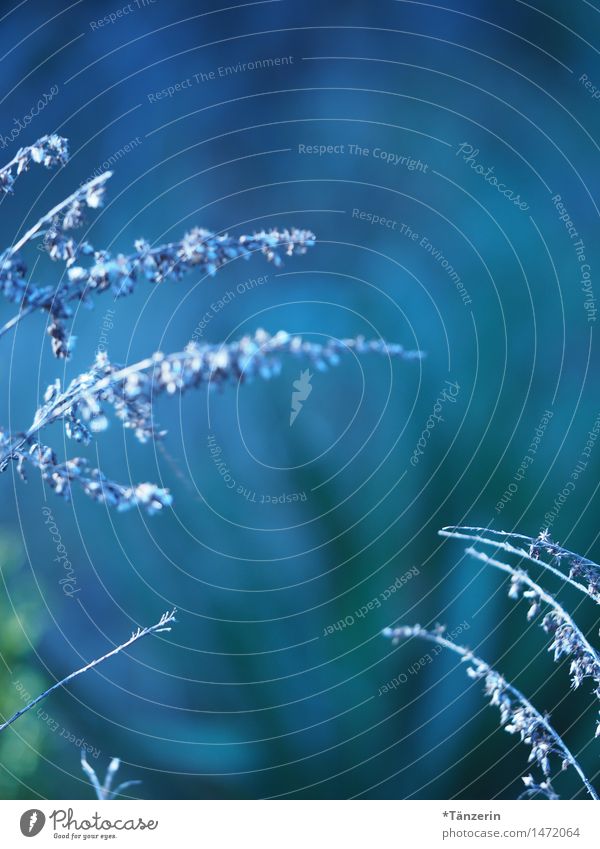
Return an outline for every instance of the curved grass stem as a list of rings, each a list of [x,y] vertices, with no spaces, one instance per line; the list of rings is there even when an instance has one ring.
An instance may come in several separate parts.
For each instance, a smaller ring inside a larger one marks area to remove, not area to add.
[[[578,775],[590,797],[595,800],[599,798],[593,786],[583,771],[578,761],[548,719],[539,712],[521,691],[507,681],[483,660],[475,655],[467,648],[457,644],[443,636],[441,632],[429,630],[418,625],[384,629],[384,634],[397,642],[401,639],[417,638],[425,640],[447,649],[460,657],[461,661],[469,664],[468,673],[472,678],[485,679],[486,693],[490,698],[491,702],[500,708],[502,726],[510,733],[519,733],[522,741],[531,746],[530,761],[535,760],[541,768],[547,781],[534,787],[552,798],[557,798],[550,782],[549,754],[558,754],[565,764],[572,767]]]

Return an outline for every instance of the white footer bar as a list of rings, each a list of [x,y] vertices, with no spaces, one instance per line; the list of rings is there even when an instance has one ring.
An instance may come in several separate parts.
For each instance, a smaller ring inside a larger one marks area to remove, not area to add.
[[[193,847],[209,849],[255,847],[270,849],[364,849],[371,846],[434,849],[438,847],[505,847],[534,849],[539,846],[599,849],[598,818],[600,810],[592,801],[566,801],[539,803],[535,801],[482,802],[398,801],[283,801],[120,801],[0,802],[0,845],[12,848],[18,846],[105,845],[178,849]]]

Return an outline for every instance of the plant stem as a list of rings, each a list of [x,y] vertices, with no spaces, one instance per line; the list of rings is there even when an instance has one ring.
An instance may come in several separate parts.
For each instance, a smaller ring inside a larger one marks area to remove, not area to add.
[[[512,545],[504,539],[494,540],[480,534],[487,534],[492,533],[507,537],[511,537],[525,540],[531,545],[539,544],[540,549],[544,547],[544,543],[539,543],[532,538],[517,534],[480,528],[464,526],[449,526],[438,531],[438,535],[449,538],[470,540],[503,550],[521,557],[544,568],[563,581],[589,597],[590,593],[587,587],[544,561],[533,557],[524,549]],[[586,564],[600,569],[598,565],[552,543],[551,547],[562,555],[576,559]],[[471,531],[478,533],[463,533]]]
[[[23,235],[19,241],[8,250],[7,254],[9,257],[19,252],[30,240],[36,236],[43,226],[50,223],[61,211],[76,201],[85,197],[89,190],[104,184],[112,175],[112,171],[106,171],[86,183],[69,196],[54,207],[41,218]]]
[[[546,717],[542,716],[522,692],[508,682],[486,663],[465,647],[457,644],[437,633],[416,625],[385,629],[384,634],[397,638],[403,637],[416,637],[434,643],[455,653],[465,662],[469,662],[502,680],[503,688],[511,694],[536,720],[545,730],[562,753],[566,761],[574,768],[591,798],[597,801],[599,797],[575,757]]]
[[[169,623],[174,621],[176,610],[164,614],[156,624],[142,629],[138,628],[127,641],[107,653],[67,676],[63,679],[56,683],[19,710],[0,726],[0,732],[10,725],[17,719],[32,708],[39,702],[55,690],[65,685],[73,679],[120,652],[128,647],[143,637],[151,633],[158,633],[164,631],[170,631]]]
[[[0,337],[1,337],[14,327],[25,317],[34,311],[36,308],[33,304],[21,309],[19,313],[14,316],[8,321],[0,328]]]

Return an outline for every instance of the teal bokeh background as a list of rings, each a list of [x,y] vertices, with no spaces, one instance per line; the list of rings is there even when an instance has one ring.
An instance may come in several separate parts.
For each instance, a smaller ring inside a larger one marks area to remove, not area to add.
[[[59,94],[2,155],[52,130],[70,138],[73,159],[60,173],[32,170],[0,206],[3,244],[113,157],[117,158],[105,208],[90,218],[87,236],[95,246],[130,252],[137,237],[158,245],[197,225],[238,234],[288,224],[314,230],[318,245],[276,270],[259,257],[232,263],[211,280],[190,275],[179,283],[145,288],[115,303],[108,294],[75,316],[76,353],[66,366],[52,359],[40,315],[0,341],[1,422],[15,431],[27,426],[47,382],[68,379],[88,367],[99,343],[106,309],[114,310],[107,345],[112,361],[132,362],[157,349],[180,350],[211,309],[202,339],[216,343],[262,327],[310,336],[379,336],[427,352],[417,364],[348,356],[336,370],[314,376],[312,393],[293,428],[289,427],[290,396],[301,366],[287,362],[279,379],[158,402],[157,416],[169,432],[162,447],[139,446],[115,423],[86,452],[117,480],[160,480],[174,492],[174,509],[156,517],[115,514],[77,494],[70,504],[46,493],[33,473],[26,487],[9,470],[0,481],[3,583],[0,594],[1,710],[7,716],[20,706],[17,681],[33,694],[177,605],[179,623],[169,636],[147,639],[46,701],[47,720],[29,713],[0,739],[0,793],[12,797],[88,798],[74,740],[82,738],[101,754],[90,762],[103,768],[109,755],[123,758],[122,777],[142,779],[141,798],[369,797],[374,798],[515,797],[528,753],[497,728],[497,717],[452,657],[438,656],[411,675],[427,646],[391,646],[379,632],[394,622],[469,624],[464,639],[548,710],[593,777],[596,770],[593,699],[587,691],[567,697],[567,670],[553,667],[540,631],[510,605],[500,579],[463,558],[461,545],[437,538],[440,526],[461,522],[537,533],[577,464],[600,410],[596,381],[598,353],[575,248],[551,198],[559,193],[583,242],[594,291],[598,255],[598,133],[600,105],[580,75],[600,85],[600,16],[585,4],[448,1],[448,8],[413,2],[259,3],[235,9],[158,0],[100,28],[90,26],[119,5],[86,1],[72,7],[32,0],[2,19],[2,136],[55,84]],[[598,446],[551,525],[556,540],[597,559]],[[50,506],[81,588],[74,600],[61,591],[54,547],[40,511]],[[554,414],[519,489],[499,513],[495,510],[549,408]],[[409,461],[446,380],[460,384],[415,467]],[[458,152],[463,143],[527,204],[524,211],[486,182]],[[419,573],[355,624],[327,635],[327,628],[360,610],[413,568]],[[213,433],[235,482],[258,499],[234,494],[219,477],[206,443]],[[34,251],[28,258],[36,282],[58,281],[63,269]],[[287,65],[219,76],[218,69],[269,57],[294,57]],[[428,167],[411,171],[372,154],[376,150],[416,158]],[[320,156],[299,152],[299,145],[344,145],[344,151]],[[595,626],[594,609],[566,597],[588,628]],[[260,496],[305,493],[307,500],[265,505]],[[68,457],[78,452],[56,427],[52,443]],[[403,672],[409,680],[391,693],[379,695],[382,686]],[[394,228],[362,221],[352,210],[383,216]],[[156,92],[191,78],[192,84],[159,101]],[[466,302],[439,257],[451,264],[469,296]],[[263,274],[267,281],[240,293],[237,287]],[[579,790],[566,774],[560,788],[569,797]],[[235,294],[223,308],[212,307],[227,291]],[[213,72],[217,78],[197,83],[193,75]]]

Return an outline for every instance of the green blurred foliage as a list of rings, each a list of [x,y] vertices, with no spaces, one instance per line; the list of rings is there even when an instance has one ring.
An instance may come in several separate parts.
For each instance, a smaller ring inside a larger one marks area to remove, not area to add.
[[[27,703],[26,693],[36,696],[46,688],[44,676],[36,671],[35,648],[43,632],[40,606],[30,594],[18,589],[7,598],[7,585],[18,586],[20,577],[24,579],[26,567],[23,548],[13,530],[0,526],[0,573],[2,584],[0,595],[0,656],[2,685],[0,689],[0,714],[5,720]],[[31,798],[31,791],[44,765],[41,760],[51,754],[51,746],[44,726],[34,710],[22,716],[15,725],[4,730],[0,737],[0,798]]]

